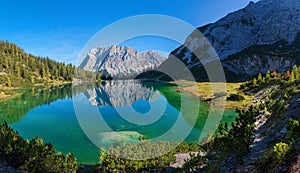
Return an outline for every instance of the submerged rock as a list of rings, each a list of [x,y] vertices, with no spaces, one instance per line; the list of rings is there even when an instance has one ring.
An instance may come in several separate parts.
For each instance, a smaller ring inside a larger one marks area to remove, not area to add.
[[[139,141],[139,137],[143,135],[135,131],[121,131],[119,132],[110,132],[102,133],[100,136],[101,142],[106,143],[121,142],[122,140],[126,141],[126,143],[136,142]]]

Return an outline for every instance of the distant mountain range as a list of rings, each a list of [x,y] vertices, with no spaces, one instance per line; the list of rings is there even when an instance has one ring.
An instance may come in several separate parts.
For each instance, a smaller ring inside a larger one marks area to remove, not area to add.
[[[241,81],[249,79],[261,73],[266,73],[268,70],[271,71],[283,72],[291,69],[294,64],[300,64],[300,0],[262,0],[256,3],[251,2],[245,8],[229,14],[217,22],[203,26],[197,29],[204,35],[213,47],[218,55],[223,66],[227,81]],[[184,63],[187,68],[192,72],[197,81],[207,81],[208,77],[202,63],[196,57],[193,52],[202,52],[208,46],[201,38],[195,37],[195,33],[192,33],[186,40],[183,45],[171,52],[168,59],[158,69],[163,71],[173,66],[179,60]],[[163,80],[170,79],[169,77],[160,73],[151,71],[140,75],[139,78],[153,78]],[[208,54],[203,57],[199,57],[209,64],[213,66],[217,57]],[[176,71],[181,71],[177,67]]]
[[[90,50],[90,51],[79,67],[85,70],[96,72],[100,72],[102,74],[102,78],[107,79],[130,79],[134,78],[139,74],[145,71],[155,69],[163,62],[166,58],[161,57],[158,53],[154,51],[150,51],[141,53],[139,53],[135,50],[133,48],[121,46],[116,46],[114,45],[110,47],[97,47]]]

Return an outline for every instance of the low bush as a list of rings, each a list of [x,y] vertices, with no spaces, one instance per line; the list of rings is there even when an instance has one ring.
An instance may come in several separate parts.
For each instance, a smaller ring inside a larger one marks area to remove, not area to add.
[[[230,94],[229,98],[228,96],[227,99],[229,101],[240,101],[245,100],[245,97],[241,95],[237,94]]]
[[[4,161],[8,164],[16,168],[30,172],[35,172],[39,173],[42,172],[46,173],[49,172],[53,172],[72,173],[77,171],[78,165],[76,159],[72,154],[68,154],[65,156],[61,153],[56,151],[53,145],[48,143],[44,144],[41,138],[36,137],[31,140],[25,140],[16,132],[10,127],[5,123],[0,126],[0,160]]]
[[[175,155],[175,149],[177,144],[172,142],[165,142],[159,141],[155,142],[147,141],[140,141],[136,143],[126,144],[124,140],[121,142],[117,142],[112,145],[108,150],[102,149],[100,151],[100,155],[99,159],[101,164],[96,164],[94,168],[95,172],[134,172],[165,171],[169,167],[170,163],[174,162],[176,158]]]

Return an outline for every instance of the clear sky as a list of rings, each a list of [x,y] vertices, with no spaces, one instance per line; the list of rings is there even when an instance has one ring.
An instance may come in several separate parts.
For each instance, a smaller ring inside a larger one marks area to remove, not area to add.
[[[83,1],[75,0],[4,0],[0,2],[0,40],[7,40],[15,43],[29,53],[39,56],[47,56],[57,61],[69,63],[75,63],[79,53],[91,37],[103,28],[108,25],[123,18],[135,15],[148,14],[162,14],[178,18],[196,27],[214,22],[231,12],[235,11],[246,6],[251,0],[117,0],[113,1],[105,0],[85,0]],[[137,46],[137,41],[128,41],[125,45],[133,47],[139,51],[145,51],[151,49],[157,49],[153,45],[153,43],[165,44],[160,51],[168,52],[174,49],[177,45],[167,42],[159,42],[154,38],[144,38]]]

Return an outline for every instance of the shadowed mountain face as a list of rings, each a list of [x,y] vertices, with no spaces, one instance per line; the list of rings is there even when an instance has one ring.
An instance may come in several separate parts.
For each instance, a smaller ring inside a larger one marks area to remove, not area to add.
[[[91,104],[96,105],[101,107],[110,106],[115,108],[118,107],[125,106],[129,106],[140,99],[142,100],[149,101],[153,101],[157,99],[160,95],[159,91],[155,91],[153,87],[147,87],[136,81],[132,81],[131,80],[127,81],[110,81],[103,83],[98,87],[86,89],[88,90],[84,93],[88,98]]]
[[[209,41],[215,49],[221,60],[225,59],[229,56],[239,52],[253,45],[268,45],[276,43],[277,41],[284,40],[291,44],[294,42],[297,35],[300,31],[300,0],[262,0],[256,3],[250,2],[249,5],[242,9],[229,14],[215,23],[209,24],[198,29]],[[192,33],[187,39],[184,45],[195,50],[200,48],[202,44],[201,40],[195,38]],[[172,53],[174,56],[178,55],[183,51],[184,47],[181,47]]]
[[[80,66],[82,69],[95,72],[100,72],[103,78],[124,79],[128,79],[133,78],[139,74],[147,70],[154,69],[160,65],[166,58],[161,57],[158,53],[154,51],[150,51],[142,53],[139,53],[135,50],[129,47],[117,46],[113,46],[108,48],[106,47],[100,47],[91,49],[89,53],[83,61]]]
[[[271,71],[283,72],[291,69],[294,64],[300,64],[300,1],[298,0],[262,0],[255,3],[251,2],[245,8],[229,14],[217,22],[200,27],[188,37],[183,45],[171,52],[169,58],[157,69],[162,70],[174,66],[175,62],[174,59],[180,60],[193,74],[197,81],[207,81],[208,79],[205,69],[203,67],[203,62],[209,66],[214,67],[218,58],[220,58],[222,65],[224,69],[227,81],[241,81],[246,80],[261,73],[266,73],[268,70]],[[157,73],[147,73],[139,76],[139,78],[147,77],[164,80],[167,77]],[[209,55],[207,40],[215,50],[218,56]],[[199,30],[207,39],[201,38],[196,34]],[[196,57],[194,53],[199,56],[199,52],[208,52],[208,54],[200,54],[201,57]],[[176,68],[177,72],[183,69]],[[198,60],[202,59],[202,63]],[[186,79],[183,75],[182,79]]]

